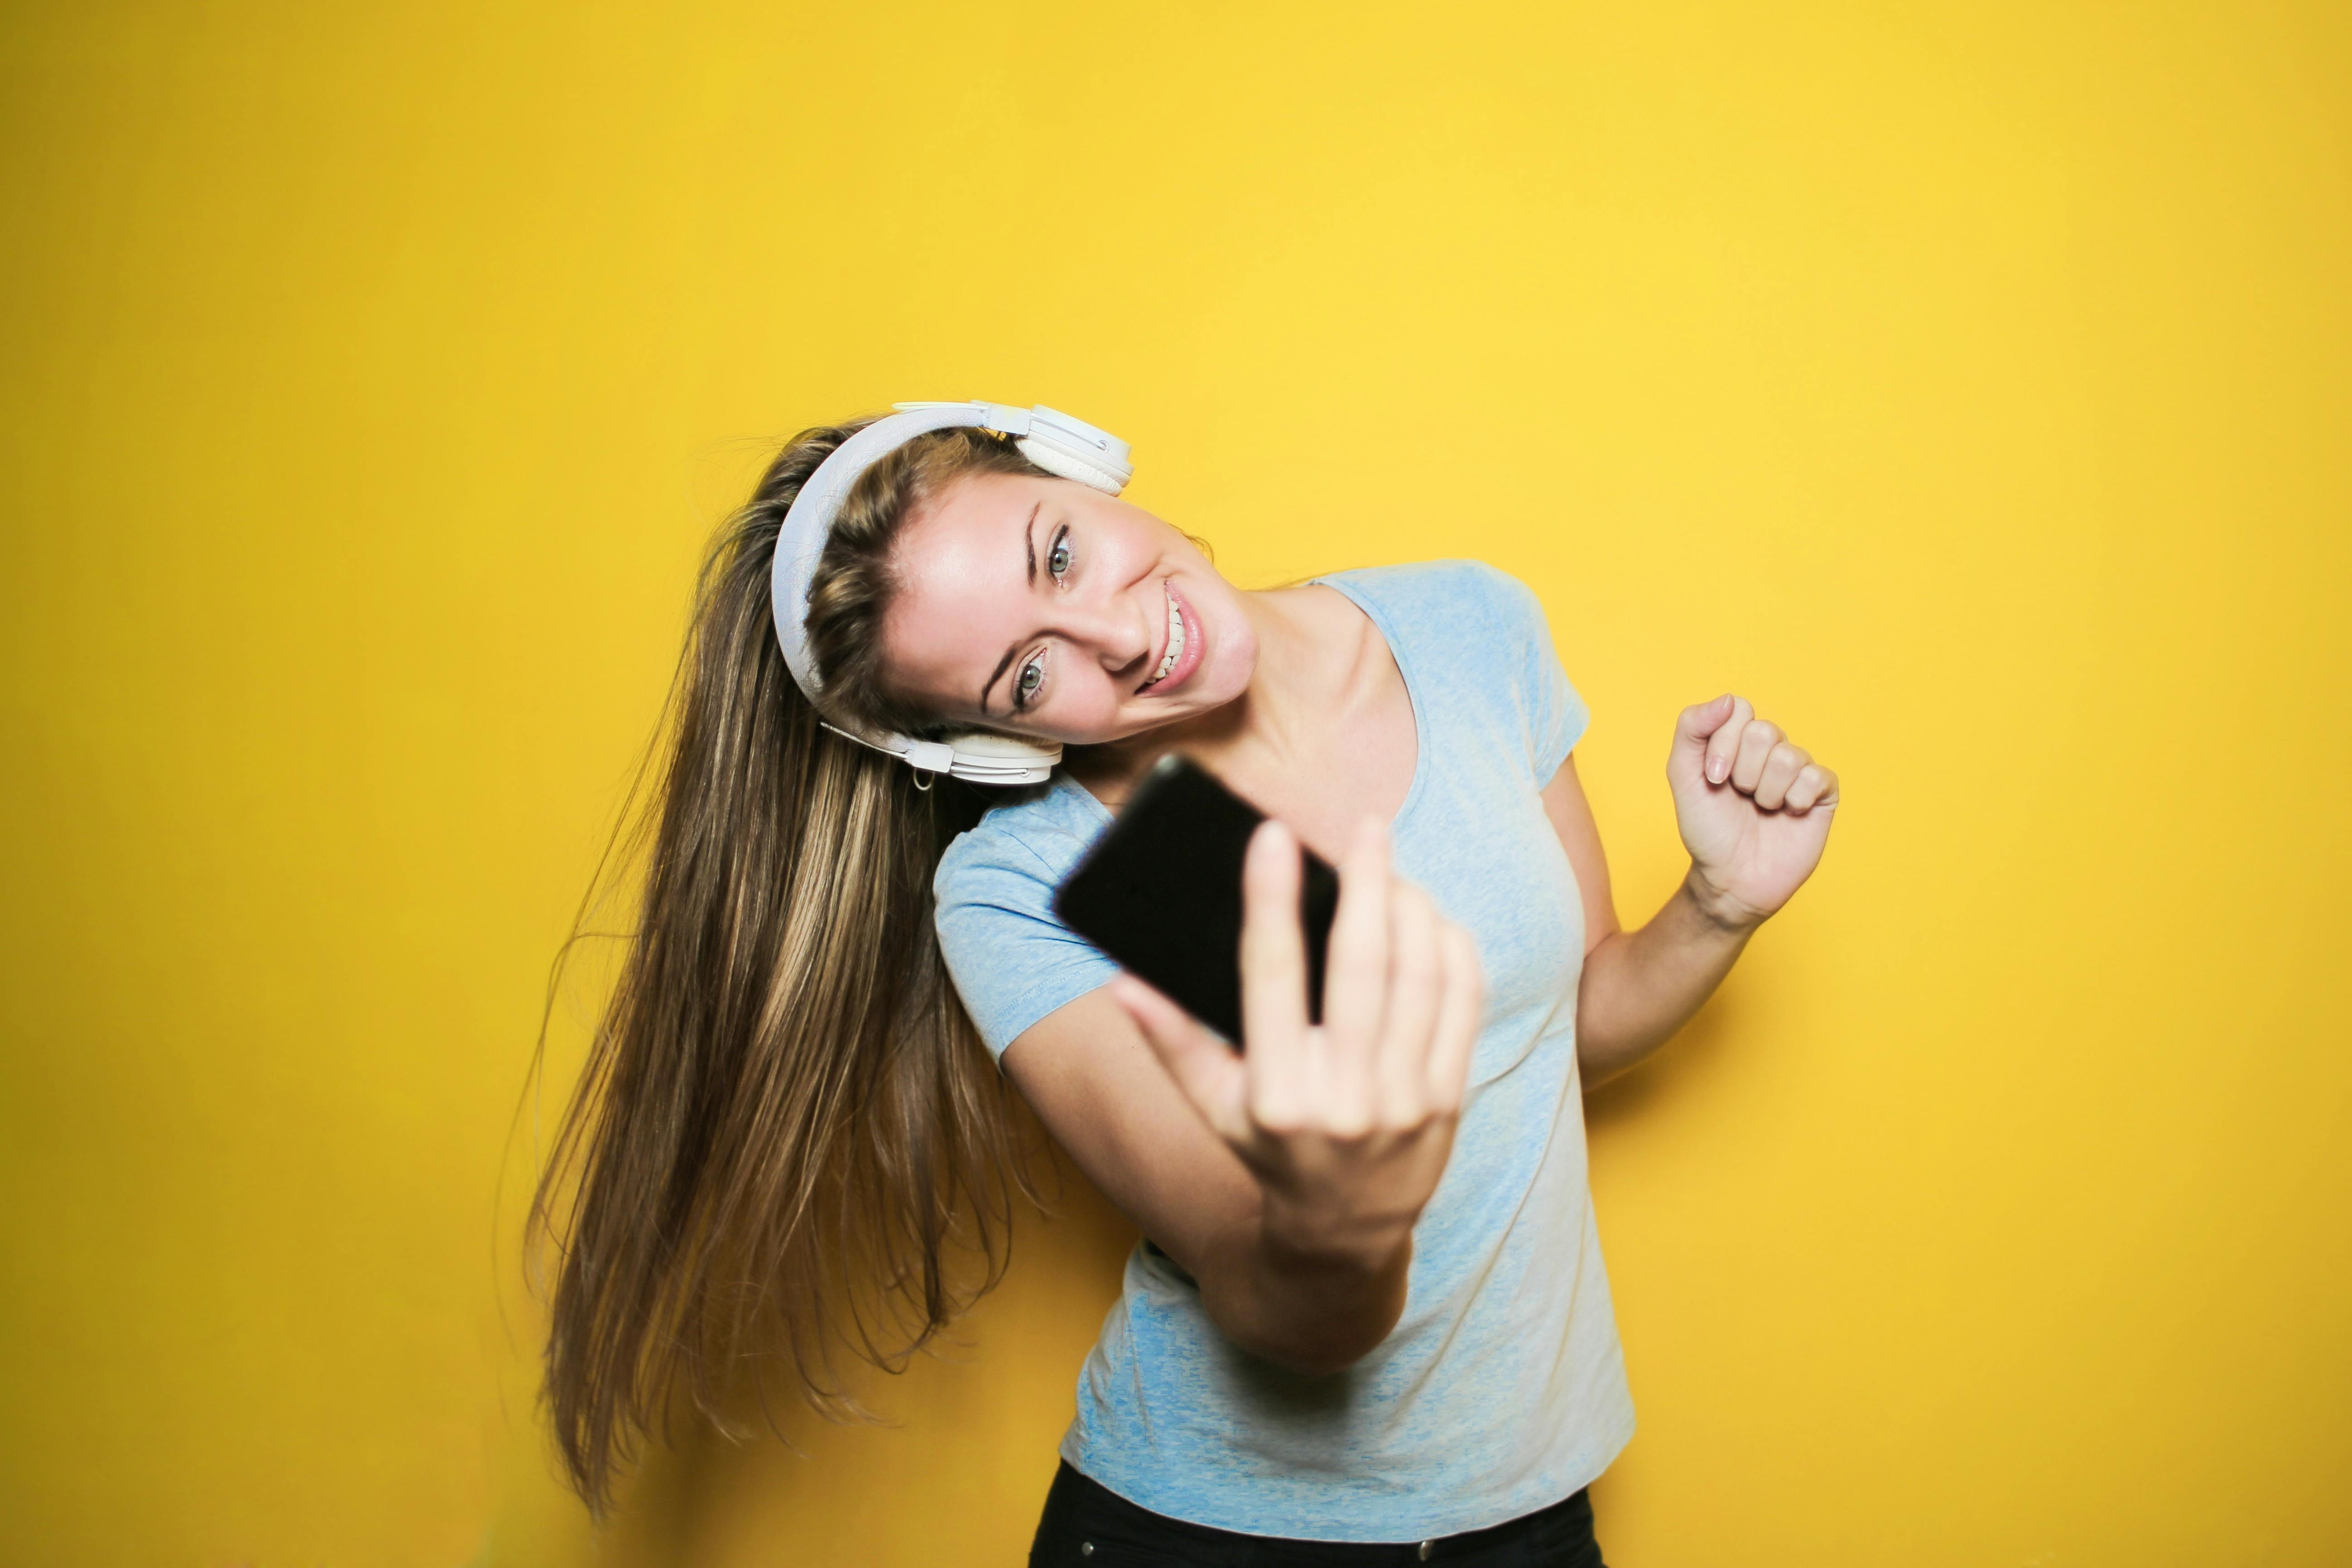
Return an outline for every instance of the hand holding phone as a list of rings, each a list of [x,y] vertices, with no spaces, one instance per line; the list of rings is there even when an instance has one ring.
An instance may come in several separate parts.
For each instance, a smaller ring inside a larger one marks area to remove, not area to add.
[[[1442,1176],[1450,1151],[1481,1016],[1484,992],[1475,945],[1420,889],[1391,877],[1385,829],[1369,818],[1338,872],[1339,901],[1329,933],[1327,1001],[1320,1022],[1311,1021],[1306,1006],[1307,946],[1298,910],[1306,860],[1295,837],[1276,821],[1255,827],[1246,846],[1239,969],[1247,1055],[1240,1055],[1151,985],[1122,974],[1111,988],[1188,1100],[1256,1178],[1263,1194],[1262,1236],[1282,1257],[1328,1259],[1392,1279],[1414,1224]]]

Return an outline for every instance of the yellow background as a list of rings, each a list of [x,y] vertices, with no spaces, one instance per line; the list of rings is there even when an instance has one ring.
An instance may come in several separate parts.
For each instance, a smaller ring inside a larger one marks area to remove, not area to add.
[[[1679,1045],[1592,1105],[1594,1184],[1643,1425],[1596,1499],[1615,1564],[2337,1564],[2352,1552],[2352,1000],[2346,984],[2352,489],[2352,13],[2339,4],[1055,5],[13,5],[0,22],[4,853],[0,867],[0,1558],[26,1563],[309,1565],[1018,1562],[1126,1236],[1083,1191],[1021,1236],[1015,1272],[955,1357],[892,1386],[892,1428],[800,1431],[807,1455],[697,1441],[656,1463],[623,1521],[599,1538],[551,1480],[531,1407],[535,1321],[515,1253],[516,1198],[551,1103],[516,1115],[546,973],[667,679],[697,548],[778,436],[898,397],[1050,401],[1133,440],[1140,502],[1207,536],[1244,583],[1348,564],[1474,553],[1536,584],[1596,723],[1579,753],[1632,918],[1664,896],[1679,867],[1660,763],[1676,707],[1733,686],[1844,771],[1850,796],[1822,870]],[[558,1012],[557,1088],[578,1058],[580,997]]]

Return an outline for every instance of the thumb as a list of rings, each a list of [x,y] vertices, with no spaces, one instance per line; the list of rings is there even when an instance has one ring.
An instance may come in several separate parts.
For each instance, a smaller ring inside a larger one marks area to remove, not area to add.
[[[1678,778],[1685,774],[1692,782],[1700,781],[1708,742],[1735,714],[1738,705],[1735,694],[1726,693],[1709,701],[1685,708],[1678,714],[1669,767],[1670,773]]]
[[[1733,714],[1737,700],[1734,694],[1727,692],[1709,701],[1686,708],[1677,716],[1676,739],[1678,742],[1692,742],[1703,745]]]
[[[1109,982],[1111,997],[1126,1011],[1177,1085],[1214,1131],[1236,1143],[1247,1136],[1245,1073],[1240,1057],[1231,1046],[1183,1011],[1153,986],[1124,972]]]

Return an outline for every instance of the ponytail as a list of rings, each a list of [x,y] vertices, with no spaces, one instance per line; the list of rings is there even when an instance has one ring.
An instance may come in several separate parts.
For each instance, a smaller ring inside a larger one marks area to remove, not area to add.
[[[1000,1278],[1014,1194],[1030,1193],[1007,1089],[949,983],[932,926],[930,879],[948,841],[976,820],[991,796],[946,778],[926,790],[905,764],[826,731],[786,667],[770,624],[769,574],[782,515],[819,461],[858,426],[810,430],[790,444],[710,549],[656,752],[606,861],[640,877],[639,919],[531,1205],[530,1228],[555,1248],[544,1395],[570,1480],[595,1510],[606,1506],[616,1477],[681,1401],[724,1428],[726,1397],[751,1356],[784,1352],[801,1398],[835,1418],[860,1413],[838,1374],[839,1352],[895,1371]],[[833,534],[812,595],[826,616],[811,629],[828,695],[858,717],[909,722],[875,678],[890,542],[909,513],[954,477],[975,470],[1031,471],[1010,447],[982,432],[948,431],[912,443],[863,475]]]

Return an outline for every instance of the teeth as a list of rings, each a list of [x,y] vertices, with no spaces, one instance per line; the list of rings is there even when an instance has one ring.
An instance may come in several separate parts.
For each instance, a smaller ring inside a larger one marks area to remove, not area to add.
[[[1165,654],[1152,679],[1154,683],[1166,678],[1181,658],[1185,648],[1185,625],[1171,593],[1168,602],[1169,637]]]

